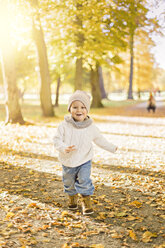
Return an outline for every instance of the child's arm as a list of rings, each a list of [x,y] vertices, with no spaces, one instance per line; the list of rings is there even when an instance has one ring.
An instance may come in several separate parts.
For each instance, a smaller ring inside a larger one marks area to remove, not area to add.
[[[64,136],[64,129],[62,124],[61,123],[57,129],[56,135],[55,135],[53,139],[54,145],[54,146],[59,152],[68,153],[72,152],[72,151],[76,150],[74,145],[70,146],[68,146],[63,142]]]
[[[117,149],[117,146],[116,146],[108,141],[106,138],[105,139],[103,135],[102,135],[97,127],[95,127],[95,136],[93,140],[94,143],[103,149],[108,151],[112,153],[115,153]]]
[[[60,152],[65,152],[65,150],[67,147],[67,145],[63,142],[64,134],[64,128],[62,124],[60,124],[57,129],[55,136],[53,138],[54,147]]]

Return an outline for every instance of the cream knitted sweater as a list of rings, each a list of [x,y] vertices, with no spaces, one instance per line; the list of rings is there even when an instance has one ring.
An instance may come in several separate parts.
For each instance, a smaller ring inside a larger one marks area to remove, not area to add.
[[[113,153],[116,151],[117,147],[111,143],[106,139],[104,137],[100,132],[93,122],[88,126],[84,128],[77,128],[71,123],[65,120],[61,122],[57,129],[57,131],[53,139],[54,144],[55,148],[59,151],[59,161],[64,165],[68,167],[76,167],[92,159],[93,155],[93,147],[92,142],[93,142],[100,147],[108,151]],[[69,146],[71,146],[74,145],[76,149],[76,150],[66,154],[65,149]]]

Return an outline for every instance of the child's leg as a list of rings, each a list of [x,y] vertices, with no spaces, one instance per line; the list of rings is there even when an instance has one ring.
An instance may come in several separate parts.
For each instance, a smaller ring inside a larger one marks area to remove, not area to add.
[[[63,174],[64,192],[66,192],[69,196],[69,209],[75,209],[77,208],[76,203],[77,205],[77,193],[81,194],[82,196],[83,210],[83,214],[92,214],[93,210],[91,202],[91,197],[89,197],[93,194],[94,188],[91,178],[90,179],[91,171],[91,161],[88,161],[82,165],[74,168],[63,166]],[[74,204],[71,203],[75,202],[74,203]]]
[[[88,196],[86,195],[92,195],[94,191],[94,186],[93,186],[91,178],[90,179],[91,173],[91,160],[78,167],[78,171],[77,176],[75,183],[75,188],[77,192],[78,193],[82,195]]]
[[[82,196],[82,204],[83,214],[84,214],[88,215],[93,213],[93,210],[91,200],[91,194],[92,196],[94,189],[94,185],[93,187],[92,181],[90,177],[91,173],[91,161],[88,161],[88,162],[84,164],[79,167],[78,176],[75,183],[75,187],[78,193],[80,193]]]
[[[62,167],[63,169],[63,176],[62,176],[64,187],[64,192],[71,196],[77,194],[77,192],[75,188],[75,183],[77,175],[77,167],[73,168],[69,167],[67,167],[63,165]]]
[[[64,192],[66,192],[68,194],[69,198],[69,203],[68,207],[70,210],[74,210],[78,208],[77,201],[78,203],[78,195],[76,190],[75,189],[75,182],[77,173],[77,169],[76,168],[72,168],[64,166],[63,167],[63,178],[64,188]]]

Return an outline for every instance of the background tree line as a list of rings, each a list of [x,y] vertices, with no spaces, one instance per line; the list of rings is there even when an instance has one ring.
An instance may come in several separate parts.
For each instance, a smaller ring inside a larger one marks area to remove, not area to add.
[[[154,45],[150,35],[153,32],[160,32],[160,28],[158,19],[148,17],[149,7],[146,0],[93,0],[89,1],[85,0],[67,0],[63,1],[45,0],[1,0],[0,21],[0,33],[2,38],[0,42],[1,54],[2,79],[5,88],[6,122],[16,123],[14,122],[24,123],[19,102],[19,92],[17,86],[21,84],[23,88],[34,87],[39,83],[40,91],[40,100],[43,116],[54,116],[54,110],[51,95],[51,85],[56,82],[56,107],[58,104],[58,100],[60,85],[68,83],[72,85],[73,89],[89,89],[92,96],[92,107],[102,107],[101,99],[107,97],[104,81],[107,76],[110,86],[114,89],[118,87],[128,89],[128,99],[133,99],[133,89],[138,88],[144,89],[152,87],[158,70],[155,66],[151,49]]]

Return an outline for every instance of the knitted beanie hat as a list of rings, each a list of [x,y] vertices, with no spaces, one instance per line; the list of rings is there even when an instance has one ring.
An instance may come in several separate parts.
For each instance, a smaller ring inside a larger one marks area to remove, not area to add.
[[[80,90],[76,90],[78,91],[75,91],[71,97],[69,98],[68,107],[68,111],[70,111],[71,104],[75,101],[81,101],[85,106],[87,110],[88,113],[90,109],[90,96],[85,92]]]

